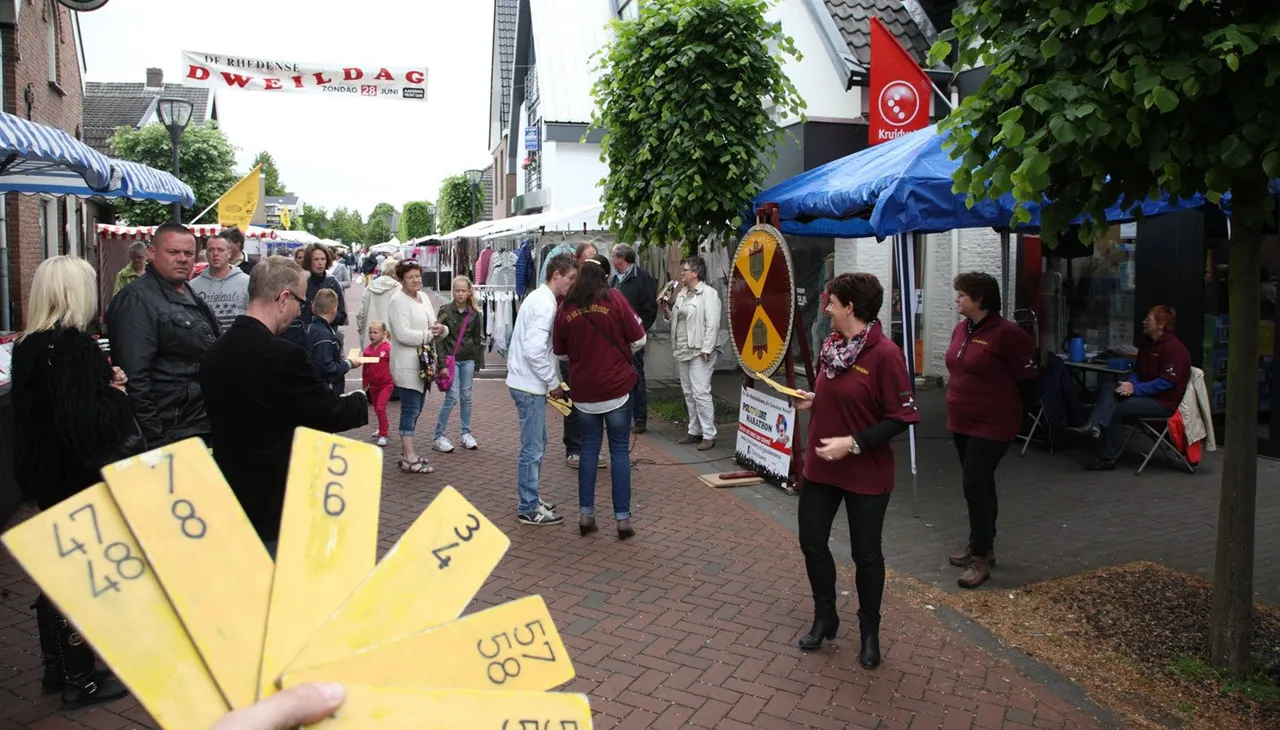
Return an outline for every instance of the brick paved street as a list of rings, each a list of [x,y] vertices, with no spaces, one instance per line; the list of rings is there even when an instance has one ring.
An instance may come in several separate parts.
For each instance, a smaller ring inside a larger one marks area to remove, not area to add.
[[[807,627],[809,605],[802,563],[792,535],[777,522],[731,493],[702,487],[690,466],[668,466],[674,457],[645,437],[637,443],[636,458],[650,460],[635,472],[635,540],[619,543],[607,516],[595,537],[579,538],[574,524],[545,528],[518,527],[515,521],[514,455],[518,447],[514,413],[504,384],[493,380],[476,382],[475,430],[481,450],[431,456],[440,471],[428,477],[394,472],[399,447],[387,448],[381,548],[387,549],[444,484],[453,484],[512,536],[513,546],[470,610],[535,593],[545,596],[573,654],[579,677],[568,688],[590,694],[598,728],[752,727],[775,728],[1097,728],[1103,723],[959,637],[926,611],[909,609],[889,591],[883,631],[886,660],[883,668],[869,674],[856,666],[855,608],[847,597],[839,608],[846,621],[834,651],[805,656],[793,648],[793,639]],[[0,562],[0,580],[7,593],[0,607],[0,728],[99,728],[148,727],[145,713],[129,698],[98,709],[60,715],[56,698],[39,695],[40,662],[29,605],[35,588],[8,558]],[[565,515],[576,513],[576,476],[558,457],[559,426],[553,418],[544,496],[563,505]],[[441,399],[433,393],[420,424],[420,434],[429,434]],[[600,493],[606,501],[608,477],[601,471]],[[852,589],[851,576],[842,576],[841,590]]]

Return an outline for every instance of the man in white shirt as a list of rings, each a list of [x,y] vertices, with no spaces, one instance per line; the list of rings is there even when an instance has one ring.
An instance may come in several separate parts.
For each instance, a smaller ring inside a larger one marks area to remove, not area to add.
[[[521,305],[512,334],[507,360],[508,372],[506,383],[515,403],[520,424],[521,442],[518,471],[519,506],[518,519],[520,523],[537,526],[560,524],[564,518],[553,511],[555,506],[540,499],[539,486],[540,469],[547,443],[546,420],[547,394],[559,398],[564,397],[552,344],[552,329],[559,301],[566,295],[577,276],[578,265],[572,255],[564,254],[551,258],[547,266],[545,283],[527,296]]]

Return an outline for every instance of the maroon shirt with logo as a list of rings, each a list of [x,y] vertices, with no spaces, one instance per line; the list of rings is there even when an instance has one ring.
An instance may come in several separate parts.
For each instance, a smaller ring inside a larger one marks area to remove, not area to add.
[[[1023,421],[1023,403],[1018,384],[1039,376],[1032,339],[1026,330],[993,312],[976,326],[972,333],[968,333],[968,321],[962,321],[955,328],[945,359],[950,376],[946,397],[948,417],[947,428],[954,433],[998,441],[1012,441],[1017,437]]]
[[[1190,376],[1191,360],[1188,350],[1173,334],[1165,332],[1157,339],[1140,347],[1135,363],[1134,371],[1140,384],[1160,378],[1173,383],[1173,387],[1151,397],[1162,406],[1172,411],[1177,410],[1184,395]]]
[[[839,460],[827,462],[815,453],[822,439],[852,436],[889,419],[910,425],[919,421],[912,385],[907,377],[903,352],[893,341],[884,338],[878,326],[868,332],[866,344],[853,367],[831,379],[819,369],[808,431],[804,476],[808,480],[837,487],[857,494],[876,495],[890,493],[894,487],[894,454],[888,442],[855,455],[850,454]]]
[[[629,345],[645,337],[645,332],[625,296],[617,289],[609,289],[605,300],[584,309],[562,304],[556,315],[553,332],[553,344],[555,355],[568,355],[572,400],[596,404],[629,394],[639,379]]]

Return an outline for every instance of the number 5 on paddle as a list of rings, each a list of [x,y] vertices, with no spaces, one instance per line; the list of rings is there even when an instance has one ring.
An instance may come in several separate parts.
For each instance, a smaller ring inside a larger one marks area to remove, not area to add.
[[[102,470],[111,493],[154,569],[161,584],[213,676],[233,708],[244,708],[255,702],[273,567],[270,556],[201,439],[193,438],[109,465]]]
[[[284,687],[290,687],[313,681],[369,685],[405,685],[423,688],[526,691],[546,691],[572,680],[576,674],[543,598],[531,596],[482,611],[433,629],[373,647],[322,665],[291,671],[283,679]],[[435,657],[437,661],[424,661],[424,657]]]
[[[279,539],[261,671],[260,690],[262,697],[272,693],[281,671],[375,567],[376,559],[382,467],[382,451],[375,446],[301,427],[295,432]]]
[[[458,618],[510,546],[509,538],[453,488],[446,486],[366,579],[288,665],[288,669],[312,666],[345,657],[356,651],[422,631]]]
[[[209,727],[229,709],[121,514],[106,485],[98,483],[8,531],[2,541],[23,568],[75,626],[162,727]]]

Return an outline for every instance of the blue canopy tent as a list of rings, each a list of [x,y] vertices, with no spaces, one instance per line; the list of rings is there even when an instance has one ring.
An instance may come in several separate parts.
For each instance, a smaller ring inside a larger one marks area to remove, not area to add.
[[[970,207],[965,194],[953,192],[953,175],[960,165],[943,146],[948,136],[933,125],[805,172],[758,194],[754,201],[756,208],[766,202],[778,205],[782,233],[799,236],[853,238],[874,236],[881,239],[906,233],[928,233],[967,228],[1008,229],[1017,205],[1011,194],[978,200]],[[1140,210],[1146,217],[1205,205],[1206,201],[1201,195],[1185,200],[1164,197],[1130,205],[1120,201],[1107,210],[1107,220],[1118,223],[1134,220]],[[1038,228],[1039,205],[1028,205],[1033,219],[1019,228]]]

